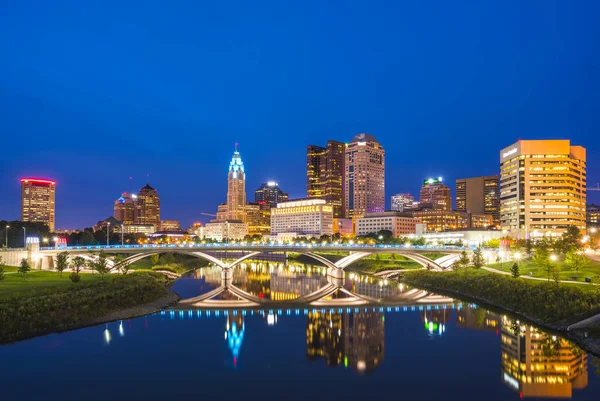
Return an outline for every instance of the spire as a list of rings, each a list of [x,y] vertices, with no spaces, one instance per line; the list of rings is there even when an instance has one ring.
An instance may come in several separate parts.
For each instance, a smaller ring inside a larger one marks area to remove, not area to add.
[[[238,146],[239,145],[237,141],[235,144],[235,154],[238,154],[239,153]]]

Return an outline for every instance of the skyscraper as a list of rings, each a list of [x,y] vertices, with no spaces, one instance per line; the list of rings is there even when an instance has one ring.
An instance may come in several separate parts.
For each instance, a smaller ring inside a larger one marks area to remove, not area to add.
[[[118,220],[127,225],[134,224],[136,220],[135,200],[138,199],[136,195],[123,192],[121,196],[114,203],[114,217]]]
[[[46,224],[51,232],[55,232],[55,190],[56,182],[51,180],[30,178],[21,178],[21,220],[24,222],[38,222]]]
[[[450,190],[450,188],[443,184],[441,176],[437,179],[431,178],[424,180],[420,193],[420,202],[433,204],[433,210],[443,210],[448,211],[452,210],[452,200]]]
[[[278,202],[282,202],[288,200],[288,194],[284,192],[279,188],[278,183],[272,181],[264,183],[255,192],[255,203],[262,205],[268,205],[267,209],[268,208],[275,207]]]
[[[244,165],[242,160],[236,143],[233,155],[229,165],[228,178],[227,202],[219,207],[216,220],[218,221],[235,220],[246,222],[246,215],[245,210],[246,204],[245,177]]]
[[[571,146],[570,140],[521,140],[500,151],[500,216],[501,228],[517,234],[523,238],[560,235],[567,227],[572,225],[584,230],[586,226],[586,149],[580,146]]]
[[[456,180],[456,211],[463,212],[467,212],[479,214],[488,214],[493,216],[494,224],[499,224],[499,195],[498,188],[499,182],[497,174],[492,176],[485,176],[470,178]]]
[[[140,189],[137,198],[135,202],[136,224],[153,225],[156,231],[160,230],[160,199],[156,190],[148,184]]]
[[[362,217],[367,213],[383,212],[385,203],[385,150],[371,134],[362,133],[355,136],[347,146],[345,152],[345,177],[344,181],[346,217]]]
[[[307,146],[307,197],[324,199],[333,206],[334,214],[334,218],[343,218],[345,213],[344,206],[344,160],[345,144],[334,140],[329,140],[326,147],[311,145]]]

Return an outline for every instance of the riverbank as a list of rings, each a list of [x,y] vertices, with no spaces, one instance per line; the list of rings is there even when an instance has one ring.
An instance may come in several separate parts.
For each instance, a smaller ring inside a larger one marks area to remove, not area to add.
[[[180,296],[170,291],[168,287],[172,281],[160,273],[144,272],[125,275],[88,278],[84,277],[80,283],[67,284],[58,279],[58,285],[50,280],[51,285],[42,286],[43,282],[34,283],[33,279],[22,279],[24,291],[4,290],[0,281],[0,321],[2,325],[0,331],[0,344],[12,342],[50,333],[66,331],[115,320],[125,319],[155,312],[178,301]],[[33,289],[27,287],[33,283]],[[27,284],[27,280],[33,281]]]
[[[482,306],[505,311],[509,314],[519,317],[545,329],[555,332],[572,340],[587,351],[600,356],[600,338],[594,331],[584,330],[568,331],[567,326],[600,313],[600,295],[595,291],[585,290],[576,285],[557,285],[553,283],[530,281],[470,269],[470,272],[445,272],[413,271],[403,272],[401,280],[405,283],[441,294],[466,299]]]

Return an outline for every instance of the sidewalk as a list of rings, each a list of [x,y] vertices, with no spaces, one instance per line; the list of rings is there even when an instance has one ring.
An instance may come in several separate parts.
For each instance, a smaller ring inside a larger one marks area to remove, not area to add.
[[[485,266],[483,266],[482,269],[493,273],[507,275],[511,275],[511,273],[509,272],[503,271],[493,268]],[[560,283],[574,284],[585,285],[599,285],[597,284],[578,281],[564,280],[559,280]],[[521,275],[518,277],[525,279],[543,281],[548,281],[546,278],[534,277],[526,275]]]

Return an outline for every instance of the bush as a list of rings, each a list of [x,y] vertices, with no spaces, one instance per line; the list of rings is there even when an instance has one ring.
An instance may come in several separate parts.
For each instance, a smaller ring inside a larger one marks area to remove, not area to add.
[[[403,273],[404,281],[410,284],[441,291],[449,291],[471,297],[524,315],[538,321],[557,325],[574,323],[590,316],[600,313],[600,299],[595,293],[585,291],[578,287],[565,285],[559,286],[547,282],[531,283],[524,280],[516,280],[509,276],[490,274],[484,274],[468,276],[460,276],[450,273],[431,272],[420,270]]]
[[[2,325],[0,332],[0,343],[13,341],[47,333],[72,329],[88,323],[95,319],[118,310],[149,302],[159,298],[167,294],[165,275],[154,272],[149,273],[138,273],[121,276],[115,276],[110,280],[96,280],[69,287],[63,291],[50,293],[40,291],[38,295],[30,297],[17,297],[0,299],[0,321]]]
[[[76,283],[80,282],[81,278],[79,274],[75,272],[74,272],[69,275],[70,280],[74,283]]]

